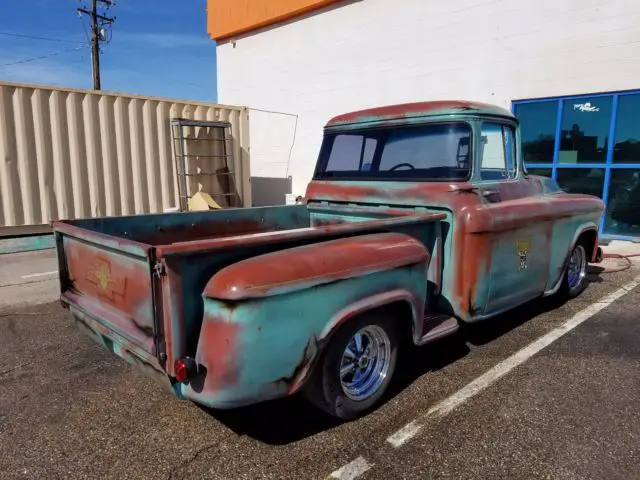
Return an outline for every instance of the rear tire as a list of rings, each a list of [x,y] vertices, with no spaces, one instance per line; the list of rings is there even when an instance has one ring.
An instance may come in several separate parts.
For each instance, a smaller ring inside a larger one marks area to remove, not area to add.
[[[560,288],[559,295],[562,299],[571,299],[577,297],[586,287],[588,283],[586,272],[588,261],[587,251],[586,246],[583,240],[579,239],[572,251],[563,276],[562,283]]]
[[[382,311],[372,311],[348,322],[334,334],[326,348],[304,390],[305,395],[310,402],[330,414],[344,420],[352,420],[369,412],[376,407],[385,393],[395,373],[399,346],[397,327],[393,319],[383,316]]]

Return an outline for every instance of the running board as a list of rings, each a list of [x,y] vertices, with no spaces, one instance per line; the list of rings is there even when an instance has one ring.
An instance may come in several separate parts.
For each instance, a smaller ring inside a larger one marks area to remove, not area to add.
[[[423,345],[430,342],[452,334],[458,330],[459,326],[458,320],[454,317],[443,314],[426,314],[423,319],[423,334],[419,342],[419,345]]]

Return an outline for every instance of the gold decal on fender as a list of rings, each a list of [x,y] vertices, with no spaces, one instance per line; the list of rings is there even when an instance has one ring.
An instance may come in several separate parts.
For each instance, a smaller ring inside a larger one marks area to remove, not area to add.
[[[531,248],[531,244],[530,240],[518,240],[516,243],[516,250],[519,257],[519,271],[526,270],[528,268],[527,261],[527,255]]]

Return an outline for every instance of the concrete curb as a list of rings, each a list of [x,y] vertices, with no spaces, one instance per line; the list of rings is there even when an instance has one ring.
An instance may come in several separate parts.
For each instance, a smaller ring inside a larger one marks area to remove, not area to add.
[[[47,234],[43,235],[39,235],[19,237],[0,239],[0,255],[6,254],[42,250],[55,248],[54,236],[51,234]]]

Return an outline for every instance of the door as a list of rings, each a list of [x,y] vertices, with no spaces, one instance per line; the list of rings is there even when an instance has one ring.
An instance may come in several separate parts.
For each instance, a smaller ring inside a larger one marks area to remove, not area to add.
[[[548,270],[548,256],[552,222],[533,222],[528,220],[525,211],[535,212],[535,207],[522,208],[524,202],[528,203],[533,200],[538,192],[532,190],[531,185],[522,178],[521,160],[517,158],[514,127],[506,124],[486,122],[481,127],[479,182],[485,204],[491,212],[495,227],[491,232],[492,253],[490,267],[490,286],[487,304],[484,315],[516,306],[540,295],[545,289]],[[504,218],[509,218],[509,222],[500,222]]]

